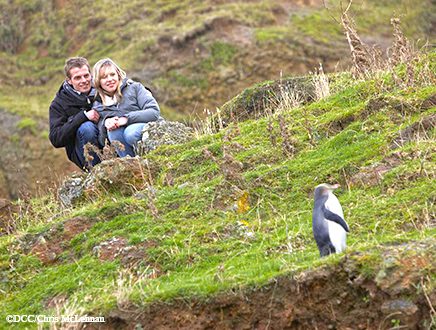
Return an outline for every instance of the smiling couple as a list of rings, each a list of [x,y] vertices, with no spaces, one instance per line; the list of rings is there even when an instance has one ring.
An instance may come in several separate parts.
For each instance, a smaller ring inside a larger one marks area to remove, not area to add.
[[[159,105],[149,90],[140,83],[127,78],[125,73],[115,62],[108,58],[100,60],[94,65],[92,72],[88,61],[82,57],[74,57],[67,60],[64,69],[66,78],[56,95],[50,106],[49,113],[50,130],[49,138],[54,147],[59,148],[65,147],[68,158],[83,170],[88,170],[101,161],[95,155],[91,164],[86,163],[84,153],[84,147],[87,142],[101,148],[107,139],[111,142],[118,141],[124,147],[116,149],[118,156],[122,157],[135,155],[135,148],[142,135],[142,131],[145,123],[158,120],[160,116]]]

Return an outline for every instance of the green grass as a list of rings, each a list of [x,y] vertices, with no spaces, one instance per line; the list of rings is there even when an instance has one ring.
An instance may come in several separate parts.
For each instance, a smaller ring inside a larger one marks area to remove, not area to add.
[[[384,76],[354,84],[344,75],[336,79],[336,92],[326,99],[283,112],[297,147],[293,156],[284,155],[276,116],[238,123],[240,133],[230,142],[223,142],[226,131],[203,137],[182,145],[162,147],[147,156],[153,166],[153,179],[156,196],[153,203],[160,213],[156,219],[150,211],[147,191],[140,192],[146,197],[124,196],[118,193],[93,195],[69,212],[53,217],[44,216],[44,211],[57,214],[48,201],[35,202],[32,207],[38,211],[23,221],[18,234],[0,238],[0,284],[1,310],[8,314],[34,314],[49,313],[47,301],[61,295],[82,311],[105,314],[127,302],[138,306],[180,298],[208,297],[221,292],[259,287],[280,276],[290,276],[325,265],[333,265],[342,260],[341,254],[320,260],[312,235],[311,222],[313,187],[322,182],[339,182],[343,186],[336,193],[344,208],[345,217],[351,228],[346,255],[357,260],[360,273],[367,277],[381,276],[379,265],[383,259],[377,251],[379,246],[433,238],[436,230],[429,224],[434,213],[435,169],[431,154],[434,147],[434,129],[428,130],[426,137],[412,140],[394,150],[390,146],[400,130],[435,112],[436,108],[420,109],[421,103],[436,92],[435,86],[419,85],[412,89],[398,87],[392,82],[384,82],[383,90],[377,89]],[[79,216],[87,217],[93,224],[90,228],[61,243],[62,251],[56,264],[44,264],[30,251],[34,239],[41,233],[49,243],[62,238],[62,229],[69,219]],[[95,251],[115,237],[125,240],[130,247],[143,253],[133,269],[128,267],[120,256],[113,261],[100,261]],[[381,163],[395,154],[401,155],[398,162],[377,181],[349,183],[353,176]],[[244,164],[240,181],[227,180],[223,172],[223,145],[229,146],[234,158]],[[237,213],[235,207],[244,190],[248,193],[248,211]],[[277,145],[271,145],[267,124],[271,121],[276,134]],[[373,110],[370,100],[387,100],[384,106]],[[311,144],[308,138],[307,124],[318,134]],[[333,124],[348,119],[347,125],[339,129]],[[205,156],[205,148],[215,156],[215,161]],[[173,177],[173,185],[167,185],[167,175]],[[242,148],[232,149],[232,143],[238,143]],[[233,123],[227,130],[235,129]]]

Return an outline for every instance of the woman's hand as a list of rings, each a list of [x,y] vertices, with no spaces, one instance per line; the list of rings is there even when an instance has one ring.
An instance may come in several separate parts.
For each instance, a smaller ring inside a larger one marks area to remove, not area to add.
[[[105,127],[110,131],[117,129],[127,124],[128,118],[126,117],[116,117],[109,118],[105,120]]]
[[[105,120],[105,126],[108,131],[111,131],[116,129],[119,128],[118,123],[118,117],[113,117]]]
[[[118,125],[119,127],[124,126],[127,124],[128,118],[126,117],[119,117],[118,120]]]

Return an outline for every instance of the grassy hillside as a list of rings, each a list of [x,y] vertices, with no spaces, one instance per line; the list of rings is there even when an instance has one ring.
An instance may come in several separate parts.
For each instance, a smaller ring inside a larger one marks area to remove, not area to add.
[[[53,183],[48,174],[40,177],[40,173],[55,173],[60,177],[73,170],[62,151],[55,152],[47,140],[48,131],[47,114],[49,105],[63,79],[62,68],[66,58],[77,55],[86,56],[92,64],[102,57],[111,57],[122,66],[133,79],[140,80],[152,89],[160,105],[165,118],[191,121],[204,116],[204,108],[213,111],[244,89],[260,81],[278,79],[281,74],[306,74],[322,63],[328,73],[348,67],[348,47],[340,27],[330,15],[338,19],[340,15],[339,0],[329,1],[329,13],[322,6],[321,1],[280,0],[230,1],[173,1],[121,0],[114,3],[106,1],[36,0],[0,1],[0,116],[10,119],[0,135],[0,141],[8,152],[0,155],[0,196],[11,200],[29,192],[33,194],[40,190],[39,181],[45,187]],[[379,44],[384,50],[392,41],[392,29],[388,21],[393,14],[401,15],[404,31],[409,38],[434,43],[435,29],[434,3],[430,0],[404,0],[396,1],[354,0],[352,11],[360,34],[366,42]],[[41,161],[43,155],[49,161]]]
[[[143,163],[138,160],[116,160],[100,167],[100,175],[78,205],[70,210],[61,210],[50,195],[25,206],[16,220],[16,234],[0,237],[0,308],[3,314],[100,315],[116,320],[123,315],[124,325],[137,326],[154,311],[164,327],[167,318],[196,324],[194,319],[179,313],[159,315],[159,311],[190,307],[182,312],[189,316],[210,300],[225,309],[227,298],[244,300],[253,293],[268,292],[287,279],[300,283],[306,292],[322,288],[311,282],[310,278],[327,278],[332,281],[331,287],[345,287],[348,280],[361,285],[347,303],[347,308],[357,310],[375,309],[368,317],[368,328],[375,327],[386,321],[386,327],[409,324],[405,310],[390,316],[390,299],[400,299],[420,308],[416,325],[431,326],[431,304],[435,302],[435,265],[433,260],[435,241],[435,95],[435,54],[431,53],[415,64],[413,85],[407,84],[405,67],[364,80],[354,80],[346,73],[330,77],[330,96],[291,107],[292,90],[276,96],[276,107],[263,109],[265,115],[230,125],[217,133],[202,135],[187,144],[161,147],[148,155]],[[351,228],[346,254],[320,259],[311,231],[312,191],[321,182],[341,183],[342,188],[336,193],[344,208],[345,217]],[[356,327],[362,316],[340,324],[341,315],[332,324]],[[306,300],[315,306],[326,306],[326,301],[312,296]],[[221,309],[222,317],[230,319],[245,311],[237,309],[231,316]],[[346,271],[350,273],[334,282],[334,275]],[[273,298],[269,297],[260,304],[272,304]],[[332,296],[326,298],[328,303],[335,301]]]

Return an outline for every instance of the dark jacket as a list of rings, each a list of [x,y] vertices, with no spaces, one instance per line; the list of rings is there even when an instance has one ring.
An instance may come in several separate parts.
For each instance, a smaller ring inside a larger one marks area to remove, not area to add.
[[[91,109],[96,90],[92,89],[89,95],[76,93],[71,86],[65,82],[59,89],[49,108],[49,118],[50,128],[49,137],[50,141],[54,147],[59,148],[65,147],[68,158],[77,165],[81,167],[80,163],[75,152],[75,146],[76,132],[82,123],[88,120],[84,112]]]
[[[145,123],[153,121],[157,121],[160,117],[160,109],[157,102],[149,90],[145,88],[142,84],[126,78],[122,82],[121,88],[122,98],[119,104],[108,106],[103,105],[100,97],[97,96],[93,106],[100,114],[100,119],[98,124],[99,132],[99,143],[104,146],[107,135],[107,131],[104,125],[105,119],[116,116],[121,117],[127,117],[128,119],[126,126],[136,123]]]

